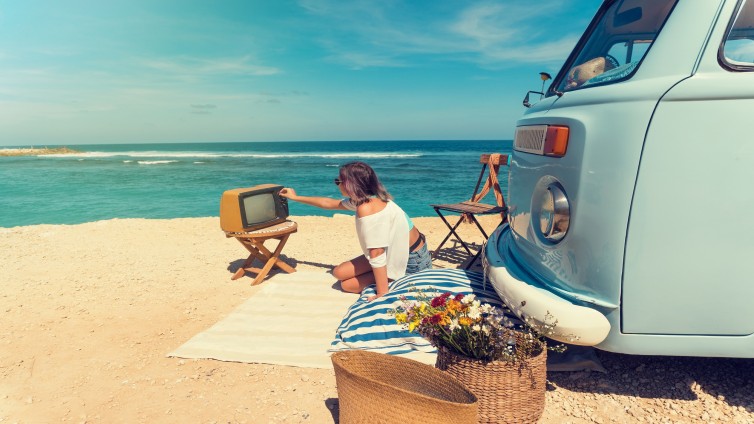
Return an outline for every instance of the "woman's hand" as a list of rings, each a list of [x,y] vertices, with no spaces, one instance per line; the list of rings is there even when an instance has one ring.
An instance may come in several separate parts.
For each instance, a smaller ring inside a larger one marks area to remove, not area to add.
[[[385,295],[387,293],[381,293],[383,294],[378,294],[370,296],[367,298],[367,302],[370,302]]]
[[[292,199],[296,197],[297,195],[294,189],[286,187],[282,189],[281,189],[279,193],[281,196],[287,198]]]

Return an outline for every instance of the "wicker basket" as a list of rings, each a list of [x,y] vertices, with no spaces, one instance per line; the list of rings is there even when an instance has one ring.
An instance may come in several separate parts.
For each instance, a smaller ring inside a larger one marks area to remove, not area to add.
[[[501,361],[487,362],[458,355],[445,348],[439,348],[436,367],[448,373],[458,379],[476,395],[479,401],[479,423],[508,423],[513,424],[536,423],[544,412],[546,381],[546,349],[536,356],[523,363],[512,363]]]
[[[404,424],[409,423],[461,423],[472,424],[477,422],[477,397],[455,379],[431,366],[409,359],[383,354],[357,350],[335,352],[331,357],[335,372],[339,401],[339,420],[340,424],[365,423]]]

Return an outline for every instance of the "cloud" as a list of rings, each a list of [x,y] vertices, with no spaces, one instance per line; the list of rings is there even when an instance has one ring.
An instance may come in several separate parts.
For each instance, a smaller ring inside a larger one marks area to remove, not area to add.
[[[252,63],[250,57],[230,58],[210,58],[188,57],[177,57],[169,59],[143,59],[138,62],[141,66],[177,75],[198,77],[203,76],[231,75],[246,76],[266,76],[280,74],[281,70],[275,67],[265,66]]]
[[[460,15],[456,21],[450,25],[451,31],[459,35],[463,38],[474,41],[483,47],[494,46],[511,40],[517,31],[508,25],[504,26],[500,23],[504,21],[505,13],[505,6],[498,4],[485,4],[474,6],[462,11]]]
[[[357,0],[345,3],[333,0],[300,0],[299,5],[309,13],[318,17],[321,24],[329,27],[321,33],[332,35],[319,38],[320,44],[332,54],[325,59],[357,69],[372,67],[396,67],[415,66],[423,59],[470,62],[486,67],[498,68],[524,63],[551,63],[562,62],[573,47],[583,28],[582,23],[567,19],[562,10],[578,9],[578,5],[562,0],[542,0],[535,4],[506,0],[474,2],[459,8],[438,7],[435,15],[425,16],[420,5],[396,0],[380,2]],[[559,25],[558,34],[551,31],[552,25]]]
[[[289,91],[282,91],[278,92],[264,91],[257,93],[261,96],[272,97],[305,97],[309,96],[309,93],[305,91],[293,90]]]
[[[496,3],[477,4],[464,10],[450,27],[451,31],[468,41],[469,49],[476,54],[480,62],[490,64],[512,61],[526,63],[559,62],[564,59],[576,43],[579,33],[573,32],[566,36],[553,34],[549,29],[554,22],[559,22],[563,27],[563,17],[552,11],[567,9],[561,0],[551,0],[549,1],[540,1],[536,7],[529,4],[510,3],[506,4]],[[566,25],[562,30],[568,30]]]
[[[324,58],[329,62],[342,64],[350,68],[355,70],[374,67],[391,68],[406,67],[410,65],[407,62],[396,57],[392,57],[386,54],[359,52],[350,51],[343,49],[333,48],[333,54]]]
[[[280,97],[285,97],[290,95],[287,93],[283,93],[279,94],[267,92],[259,92],[259,97],[256,101],[256,103],[263,104],[281,104],[283,103]]]
[[[213,104],[191,104],[190,107],[191,111],[190,112],[191,114],[204,115],[208,115],[212,114],[212,111],[218,107]]]

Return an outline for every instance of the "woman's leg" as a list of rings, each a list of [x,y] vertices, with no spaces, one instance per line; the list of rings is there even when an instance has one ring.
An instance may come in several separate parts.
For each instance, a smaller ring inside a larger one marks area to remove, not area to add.
[[[354,293],[360,293],[368,286],[375,283],[375,280],[372,268],[365,256],[362,255],[349,261],[344,262],[334,268],[331,274],[341,281],[341,287],[344,291]]]

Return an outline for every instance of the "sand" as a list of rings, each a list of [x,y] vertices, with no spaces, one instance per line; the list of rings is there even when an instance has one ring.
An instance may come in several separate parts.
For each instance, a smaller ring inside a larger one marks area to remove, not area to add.
[[[62,147],[50,148],[46,147],[42,148],[37,148],[32,147],[28,148],[0,148],[0,157],[7,156],[27,156],[50,155],[71,154],[80,153],[79,151],[73,150],[66,147]]]
[[[250,286],[250,277],[231,282],[230,276],[245,258],[245,251],[237,241],[223,237],[217,217],[167,220],[118,219],[75,225],[42,225],[0,229],[0,423],[96,422],[101,423],[269,423],[337,423],[337,391],[332,370],[171,358],[165,355],[227,315],[263,286]],[[541,423],[581,422],[754,422],[754,369],[753,360],[641,357],[598,352],[607,372],[548,373],[547,406]],[[292,235],[284,251],[285,260],[301,270],[322,271],[359,253],[351,217],[339,215],[332,217],[295,217],[300,231]],[[447,231],[438,218],[416,218],[416,225],[427,234],[430,247],[436,246]],[[449,255],[435,265],[453,268],[459,266],[463,255]],[[463,225],[464,238],[481,241],[474,227]]]

